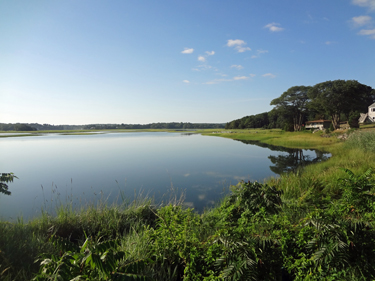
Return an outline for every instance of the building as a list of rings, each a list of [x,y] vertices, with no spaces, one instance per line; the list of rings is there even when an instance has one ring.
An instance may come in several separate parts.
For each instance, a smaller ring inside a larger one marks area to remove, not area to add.
[[[359,118],[358,121],[360,124],[367,123],[371,123],[375,122],[375,102],[368,107],[368,112],[366,113],[361,113]]]
[[[307,129],[317,129],[321,130],[328,129],[332,123],[331,120],[323,120],[323,119],[321,120],[307,121],[305,127]]]

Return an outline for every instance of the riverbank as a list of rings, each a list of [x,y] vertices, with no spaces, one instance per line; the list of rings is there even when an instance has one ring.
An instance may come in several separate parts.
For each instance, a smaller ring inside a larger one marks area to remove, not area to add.
[[[45,213],[40,217],[24,224],[20,218],[16,223],[0,222],[0,273],[0,280],[30,280],[37,272],[43,260],[45,273],[41,272],[38,280],[47,280],[55,269],[57,273],[71,279],[79,274],[87,274],[92,279],[103,280],[107,277],[116,280],[112,272],[118,272],[129,278],[144,276],[152,280],[221,280],[226,276],[238,281],[240,274],[248,280],[274,279],[281,280],[281,276],[286,275],[297,280],[321,280],[367,280],[375,277],[375,269],[371,262],[375,258],[374,253],[375,246],[373,190],[373,177],[367,169],[375,166],[375,154],[365,146],[375,140],[375,133],[371,132],[364,142],[357,138],[343,142],[333,135],[330,139],[309,133],[288,133],[271,130],[245,130],[225,133],[205,130],[203,134],[246,140],[256,140],[276,145],[304,148],[312,146],[332,153],[333,157],[325,162],[305,167],[296,173],[284,175],[277,179],[267,179],[264,184],[251,183],[241,183],[236,187],[232,187],[232,194],[223,199],[215,208],[206,211],[200,215],[189,209],[184,209],[176,196],[167,206],[154,206],[151,199],[139,199],[131,203],[109,206],[104,203],[87,206],[77,212],[68,204],[57,209],[57,216],[52,217]],[[86,236],[90,237],[88,249],[83,253],[75,246],[83,245]],[[77,269],[66,259],[68,251],[80,265]],[[85,262],[89,255],[102,257],[102,262]],[[46,253],[37,263],[32,263],[41,253]],[[113,252],[113,262],[104,262]],[[346,173],[340,168],[349,169],[355,174]],[[109,244],[102,245],[106,241],[114,241]]]
[[[336,196],[339,192],[337,185],[337,180],[346,174],[342,169],[349,169],[356,173],[360,174],[372,167],[375,167],[375,162],[374,155],[365,148],[353,145],[349,147],[339,136],[349,133],[366,131],[367,132],[375,132],[375,130],[371,130],[367,129],[348,132],[344,131],[337,131],[326,135],[323,131],[312,134],[310,131],[296,132],[287,132],[275,129],[267,130],[254,129],[250,130],[214,131],[216,130],[201,132],[201,134],[243,140],[251,140],[284,147],[304,149],[317,149],[322,151],[331,153],[332,157],[326,161],[313,165],[306,166],[301,170],[296,173],[283,175],[278,179],[266,179],[266,183],[274,185],[283,190],[285,199],[296,199],[302,196],[310,188],[311,184],[316,181],[324,184],[322,191],[326,196]]]

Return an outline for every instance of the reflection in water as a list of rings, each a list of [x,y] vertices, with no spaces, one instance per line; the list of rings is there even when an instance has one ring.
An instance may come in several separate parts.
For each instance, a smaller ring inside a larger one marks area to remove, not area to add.
[[[308,150],[289,148],[262,143],[258,141],[246,140],[236,140],[246,144],[255,145],[272,150],[272,151],[285,152],[285,154],[273,155],[268,156],[268,159],[275,165],[270,167],[271,171],[275,173],[280,175],[284,173],[290,172],[294,172],[301,167],[311,164],[327,160],[332,154],[312,149]],[[315,152],[315,157],[311,155],[306,155],[308,151]]]
[[[151,197],[157,202],[168,202],[168,198],[176,193],[170,189],[185,192],[185,203],[200,211],[217,203],[228,192],[230,185],[235,185],[241,180],[262,181],[268,177],[295,170],[297,166],[328,159],[329,155],[318,151],[298,150],[247,141],[241,143],[230,139],[209,137],[187,132],[181,133],[151,132],[118,132],[116,133],[85,135],[64,135],[48,134],[38,137],[0,138],[0,153],[7,170],[15,173],[18,179],[12,183],[12,196],[0,198],[0,217],[11,219],[15,218],[20,214],[26,219],[40,213],[41,206],[53,209],[55,204],[67,202],[78,207],[96,202],[102,198],[108,205],[117,202],[123,198],[131,201],[138,193]]]

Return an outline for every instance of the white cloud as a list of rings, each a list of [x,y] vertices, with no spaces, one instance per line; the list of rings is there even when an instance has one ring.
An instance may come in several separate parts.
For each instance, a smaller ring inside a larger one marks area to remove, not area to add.
[[[375,10],[375,0],[352,0],[352,2],[355,6],[356,5],[363,7],[367,7],[371,10]]]
[[[268,28],[271,32],[279,32],[284,30],[284,28],[278,26],[281,24],[277,23],[269,23],[271,24],[266,24],[268,25],[264,26],[264,28]]]
[[[333,41],[326,41],[325,43],[326,45],[330,45],[336,43]]]
[[[227,42],[227,46],[230,47],[234,47],[237,51],[241,53],[247,51],[251,51],[251,48],[244,46],[248,44],[244,41],[239,39],[234,40],[230,39]]]
[[[232,79],[216,79],[209,81],[202,84],[209,84],[209,85],[213,84],[217,84],[221,82],[225,82],[232,81]]]
[[[183,54],[192,54],[194,50],[193,48],[184,48],[184,51],[180,52]]]
[[[370,16],[359,16],[357,17],[353,17],[351,21],[354,26],[357,27],[367,25],[371,23],[372,19]]]
[[[240,53],[247,51],[251,51],[251,48],[247,47],[238,46],[234,48]]]
[[[190,83],[190,81],[188,80],[183,80],[184,83]]]
[[[206,54],[209,56],[216,54],[215,53],[214,51],[208,52],[210,51],[206,51]]]
[[[227,45],[228,47],[232,47],[238,45],[238,46],[245,45],[247,44],[242,40],[237,39],[235,40],[230,39],[229,41],[228,39]]]
[[[243,69],[244,67],[240,65],[232,65],[231,68],[235,68],[239,70]]]
[[[257,75],[253,74],[249,74],[250,77],[255,77]]]
[[[375,39],[375,29],[371,29],[367,30],[363,29],[364,30],[359,30],[361,31],[357,34],[362,35],[368,36],[372,39]]]
[[[271,73],[267,73],[262,75],[264,77],[274,78],[277,76]]]
[[[245,76],[237,76],[232,79],[237,80],[246,80],[250,78],[246,76]]]
[[[205,62],[206,60],[206,58],[202,56],[199,56],[198,59],[198,61]]]
[[[260,56],[261,54],[268,53],[268,50],[264,50],[261,49],[257,50],[257,54],[250,57],[254,59],[255,58],[261,57]]]

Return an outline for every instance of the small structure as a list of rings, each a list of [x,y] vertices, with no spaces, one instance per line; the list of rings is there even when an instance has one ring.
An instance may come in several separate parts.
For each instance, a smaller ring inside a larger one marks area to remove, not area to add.
[[[360,114],[360,118],[358,119],[358,123],[362,124],[367,123],[371,123],[375,122],[375,102],[368,107],[368,112],[366,113],[362,113]]]
[[[328,129],[332,123],[331,120],[323,120],[323,119],[321,120],[307,121],[306,124],[305,128],[308,129],[317,129],[321,130]]]
[[[346,130],[351,128],[349,122],[347,121],[343,122],[340,122],[339,125],[339,129],[342,130]]]

